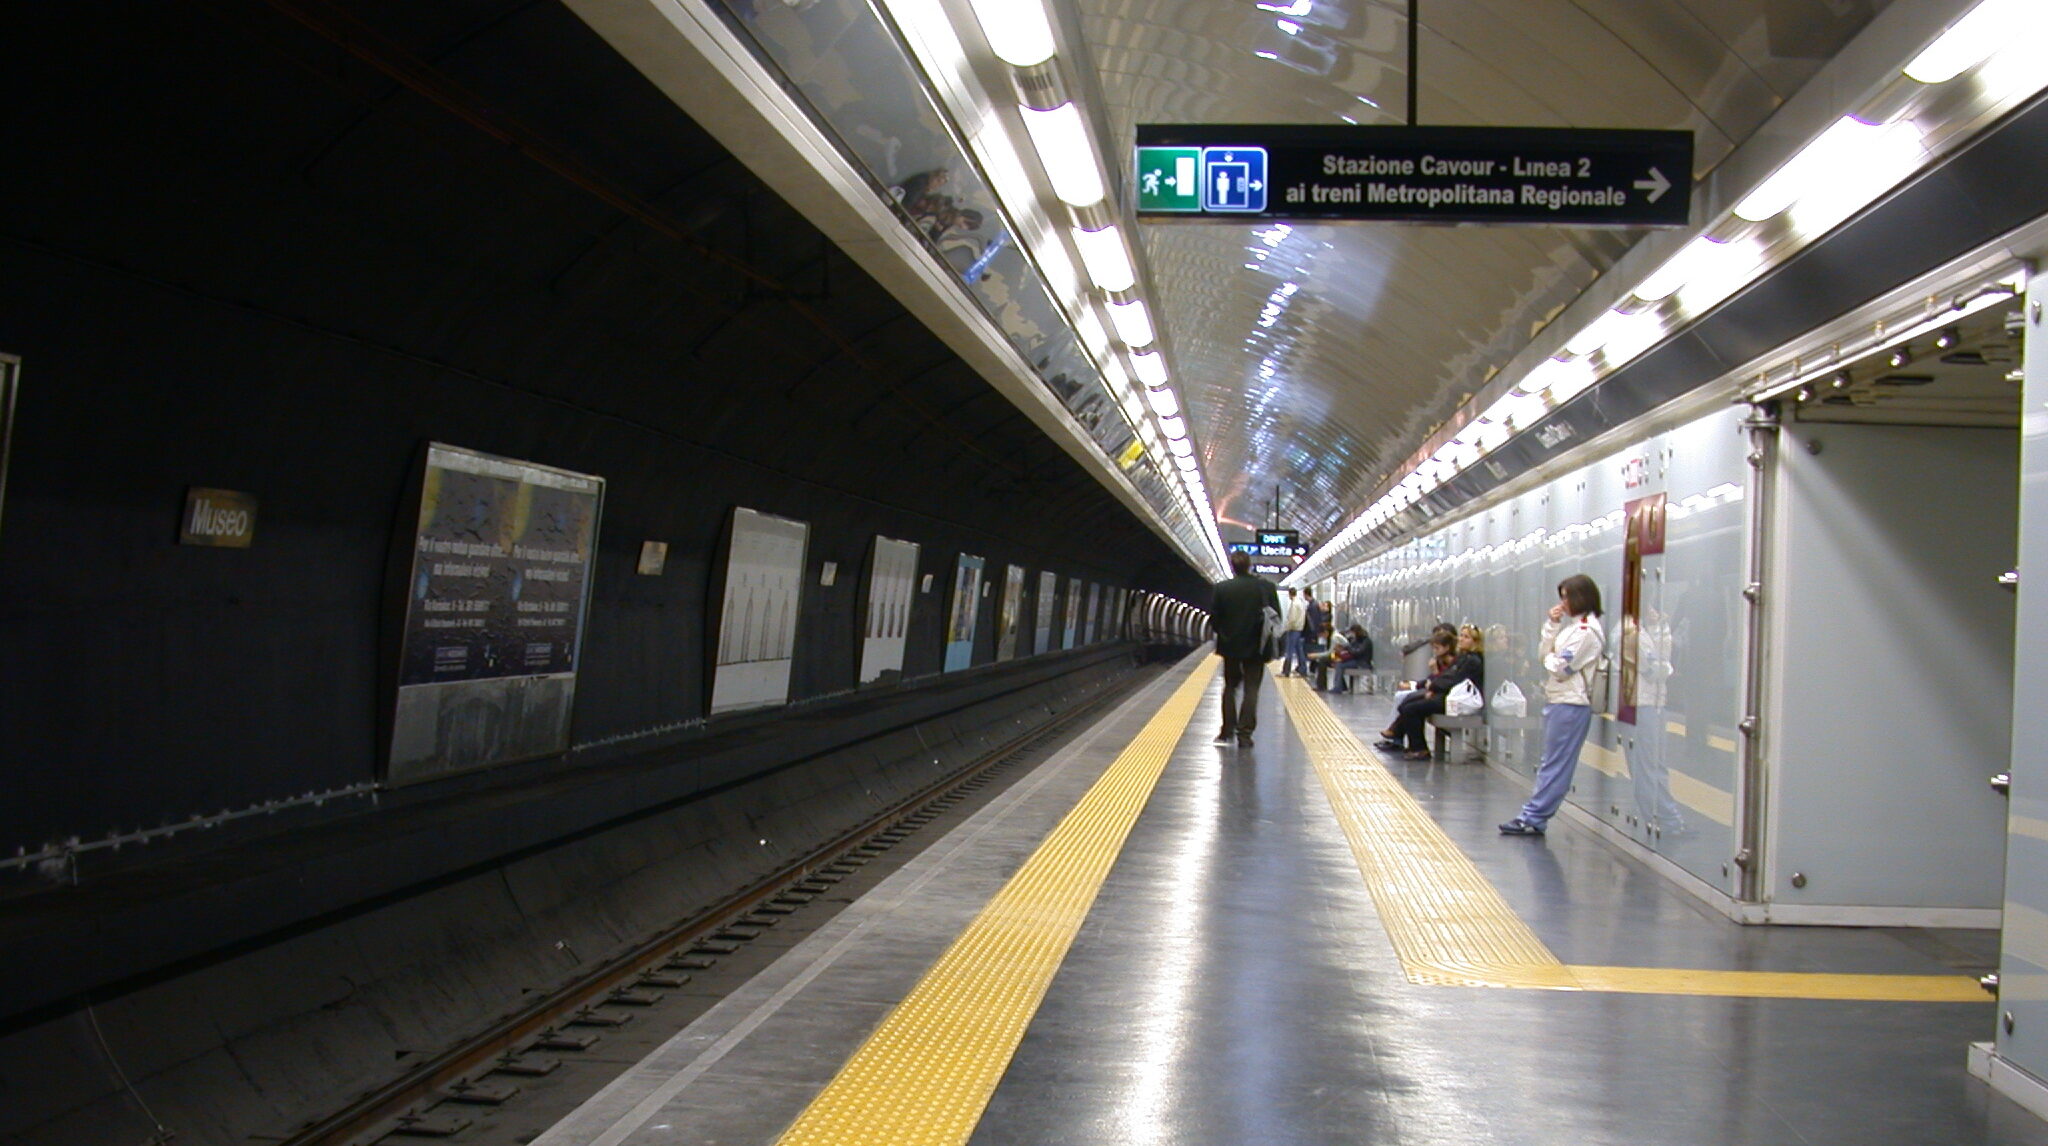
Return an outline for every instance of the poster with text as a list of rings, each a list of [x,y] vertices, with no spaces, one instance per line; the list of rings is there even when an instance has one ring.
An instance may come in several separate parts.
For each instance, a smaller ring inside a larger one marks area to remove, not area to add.
[[[1054,650],[1053,635],[1056,617],[1058,577],[1054,572],[1041,572],[1035,604],[1035,640],[1033,651],[1040,654]]]
[[[999,616],[997,661],[1013,659],[1017,654],[1019,631],[1021,624],[1022,598],[1027,570],[1018,566],[1012,565],[1007,567],[1005,586]]]
[[[600,478],[435,443],[428,447],[413,533],[386,780],[403,783],[565,750],[604,484]]]
[[[734,512],[721,613],[710,710],[712,714],[787,703],[808,535],[808,524],[739,507]]]
[[[872,550],[859,682],[862,686],[892,683],[901,677],[920,552],[919,544],[877,536]]]
[[[982,575],[985,563],[983,557],[961,554],[957,565],[944,654],[943,671],[957,671],[971,666],[981,592]]]

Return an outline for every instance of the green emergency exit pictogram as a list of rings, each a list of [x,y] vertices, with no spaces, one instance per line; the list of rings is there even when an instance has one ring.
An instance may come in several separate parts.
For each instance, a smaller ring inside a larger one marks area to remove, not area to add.
[[[1202,209],[1201,162],[1202,152],[1200,147],[1139,147],[1137,151],[1137,203],[1139,211],[1182,211],[1198,214]]]

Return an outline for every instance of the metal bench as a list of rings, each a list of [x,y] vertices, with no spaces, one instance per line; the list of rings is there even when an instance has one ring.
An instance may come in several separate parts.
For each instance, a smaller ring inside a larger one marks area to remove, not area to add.
[[[1427,717],[1427,723],[1434,731],[1434,760],[1447,762],[1449,751],[1449,736],[1452,731],[1467,732],[1486,728],[1486,721],[1483,715],[1451,716],[1444,713]]]

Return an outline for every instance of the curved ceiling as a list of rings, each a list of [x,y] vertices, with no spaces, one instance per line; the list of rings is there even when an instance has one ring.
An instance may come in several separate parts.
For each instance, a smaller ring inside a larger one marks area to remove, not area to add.
[[[1545,228],[1260,223],[1147,224],[1138,229],[1157,311],[1203,456],[1219,521],[1244,527],[1269,522],[1277,492],[1285,524],[1318,539],[1343,524],[1452,411],[1635,242],[1640,231]],[[1419,121],[1430,125],[1682,129],[1695,133],[1695,179],[1718,164],[1890,0],[1422,0],[1418,49]],[[1137,123],[1401,123],[1405,121],[1407,5],[1338,0],[1076,0],[1111,140],[1130,140]]]

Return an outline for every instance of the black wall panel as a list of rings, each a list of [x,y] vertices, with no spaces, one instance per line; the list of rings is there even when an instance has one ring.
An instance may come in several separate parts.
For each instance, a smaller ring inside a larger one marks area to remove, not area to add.
[[[825,698],[853,687],[867,548],[874,533],[920,542],[934,591],[918,594],[905,676],[936,674],[952,563],[960,550],[1061,574],[1201,599],[1193,573],[868,279],[557,5],[507,1],[418,6],[84,1],[10,7],[0,18],[15,98],[0,100],[0,349],[25,359],[0,558],[1,849],[36,848],[368,781],[377,758],[378,625],[387,563],[417,452],[428,439],[604,476],[609,481],[573,733],[578,747],[611,753],[671,745],[704,715],[712,559],[733,505],[805,520],[813,527],[792,697]],[[253,548],[229,551],[176,545],[183,493],[191,485],[250,491],[262,501]],[[663,575],[634,572],[644,539],[671,544]],[[985,601],[987,660],[1000,588]],[[837,585],[817,585],[823,561],[839,563]]]

